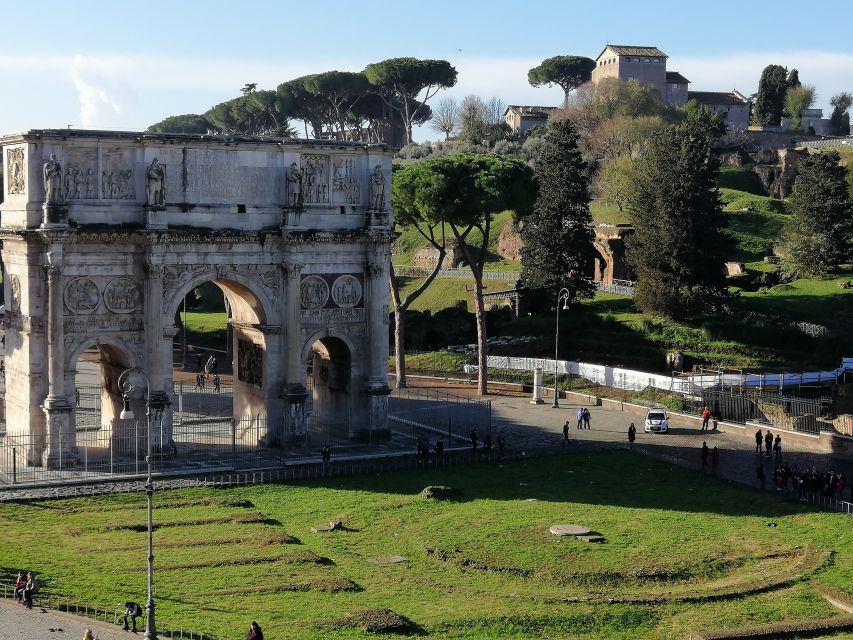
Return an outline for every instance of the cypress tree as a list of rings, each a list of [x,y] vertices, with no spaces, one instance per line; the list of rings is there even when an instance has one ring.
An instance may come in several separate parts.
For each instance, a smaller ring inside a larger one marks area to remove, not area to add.
[[[802,276],[815,276],[827,274],[848,258],[853,232],[853,205],[847,182],[847,167],[840,165],[840,155],[835,151],[811,155],[799,163],[797,175],[789,202],[789,210],[794,214],[785,229],[776,251],[782,259],[783,267],[787,272]]]
[[[586,164],[578,147],[578,134],[569,119],[549,124],[543,139],[542,149],[534,168],[540,190],[531,214],[521,220],[521,235],[523,242],[521,253],[522,269],[521,273],[522,287],[532,299],[555,300],[559,289],[565,286],[569,290],[571,299],[590,296],[595,290],[588,277],[594,258],[592,220],[589,208],[589,181]]]
[[[763,71],[760,80],[754,108],[753,118],[755,125],[778,126],[781,121],[786,93],[789,86],[786,68],[779,65],[768,65]]]
[[[626,204],[636,232],[627,241],[627,256],[638,277],[635,303],[644,311],[676,317],[690,316],[709,309],[725,295],[723,267],[725,240],[721,230],[725,223],[716,182],[719,161],[710,152],[710,137],[708,129],[697,123],[688,121],[656,133],[648,143],[645,154],[634,162],[634,187],[627,195]]]

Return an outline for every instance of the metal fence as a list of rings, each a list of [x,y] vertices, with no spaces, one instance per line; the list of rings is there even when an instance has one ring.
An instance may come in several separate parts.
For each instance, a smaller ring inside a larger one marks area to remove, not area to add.
[[[0,436],[0,484],[12,485],[84,480],[114,476],[140,475],[147,470],[148,429],[145,420],[121,420],[114,428],[88,429],[76,432],[73,442],[64,442],[60,436],[55,443],[56,454],[49,465],[42,464],[45,445],[44,437],[28,434]],[[155,424],[152,428],[152,468],[157,472],[230,468],[248,468],[264,464],[281,464],[285,450],[270,429],[265,415],[238,418],[220,418],[194,422],[186,421],[174,424],[170,438]]]
[[[425,267],[417,267],[395,266],[394,269],[395,276],[410,277],[428,277],[434,269]],[[520,272],[508,272],[484,271],[482,275],[482,280],[497,280],[511,282],[517,281],[520,277]],[[447,278],[474,279],[470,269],[464,268],[462,269],[440,269],[437,278]]]
[[[430,435],[447,437],[449,444],[455,440],[468,442],[471,430],[476,428],[481,438],[487,433],[491,433],[491,402],[479,400],[446,392],[438,389],[407,388],[396,390],[389,400],[389,420],[392,430],[402,435],[415,439]]]
[[[700,394],[685,397],[685,409],[688,413],[701,414],[705,407],[709,408],[717,419],[744,424],[749,422],[771,426],[777,429],[814,434],[818,434],[823,430],[832,430],[832,425],[828,420],[831,410],[831,399],[827,397],[807,398],[752,391],[748,392],[731,390],[703,389]]]
[[[611,284],[599,281],[594,282],[597,289],[604,292],[621,295],[629,297],[634,297],[636,289],[636,282],[629,280],[622,280],[614,279]]]

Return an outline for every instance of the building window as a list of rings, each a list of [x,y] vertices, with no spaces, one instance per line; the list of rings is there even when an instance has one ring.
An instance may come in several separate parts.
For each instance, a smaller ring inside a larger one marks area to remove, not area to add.
[[[645,63],[649,63],[650,61],[650,59],[648,58],[644,58],[643,61]]]
[[[660,63],[660,58],[654,58],[653,61],[655,63]]]
[[[673,90],[677,90],[679,89],[679,85],[677,83],[672,85]]]
[[[632,81],[636,79],[635,76],[631,75],[628,76],[628,81]]]

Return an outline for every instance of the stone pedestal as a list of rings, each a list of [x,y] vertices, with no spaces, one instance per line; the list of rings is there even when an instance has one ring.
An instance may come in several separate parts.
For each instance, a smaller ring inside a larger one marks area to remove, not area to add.
[[[534,371],[534,376],[533,395],[530,402],[533,404],[541,404],[544,402],[542,396],[543,381],[544,375],[542,367],[536,367]]]
[[[307,390],[303,384],[299,383],[288,383],[283,398],[285,402],[287,419],[285,427],[287,439],[291,441],[305,437],[307,426],[307,421],[305,411],[305,402],[308,395]]]
[[[146,205],[143,207],[145,222],[145,227],[148,229],[168,229],[168,224],[166,216],[166,207],[157,205]]]
[[[72,420],[73,408],[66,398],[59,396],[48,396],[42,408],[46,416],[46,424],[47,430],[44,450],[42,454],[41,464],[46,468],[55,469],[73,467],[76,462],[76,455],[75,428]]]
[[[63,204],[49,204],[45,203],[43,206],[43,215],[41,229],[61,229],[68,228],[68,206]]]
[[[388,418],[388,400],[391,390],[384,380],[372,380],[368,385],[368,422],[369,434],[367,434],[370,441],[378,441],[390,439],[391,433]]]

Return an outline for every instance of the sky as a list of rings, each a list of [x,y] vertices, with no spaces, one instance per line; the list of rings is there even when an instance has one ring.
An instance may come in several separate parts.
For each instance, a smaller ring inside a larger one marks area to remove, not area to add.
[[[606,43],[656,46],[669,55],[667,70],[678,70],[692,82],[691,90],[755,92],[763,66],[773,63],[798,68],[801,82],[817,87],[818,103],[829,117],[829,97],[843,90],[853,91],[853,4],[838,0],[810,4],[797,1],[716,0],[712,2],[538,0],[532,3],[516,0],[346,1],[234,0],[111,1],[81,0],[74,2],[0,0],[0,135],[33,128],[95,128],[140,130],[170,115],[203,112],[214,105],[237,96],[244,83],[257,82],[259,89],[270,89],[296,76],[335,69],[358,71],[371,62],[402,56],[448,59],[458,70],[458,85],[442,93],[459,99],[466,95],[497,96],[508,104],[558,105],[563,98],[560,88],[533,88],[527,82],[527,71],[547,57],[564,54],[597,57]],[[414,134],[417,140],[442,138],[426,125]]]

